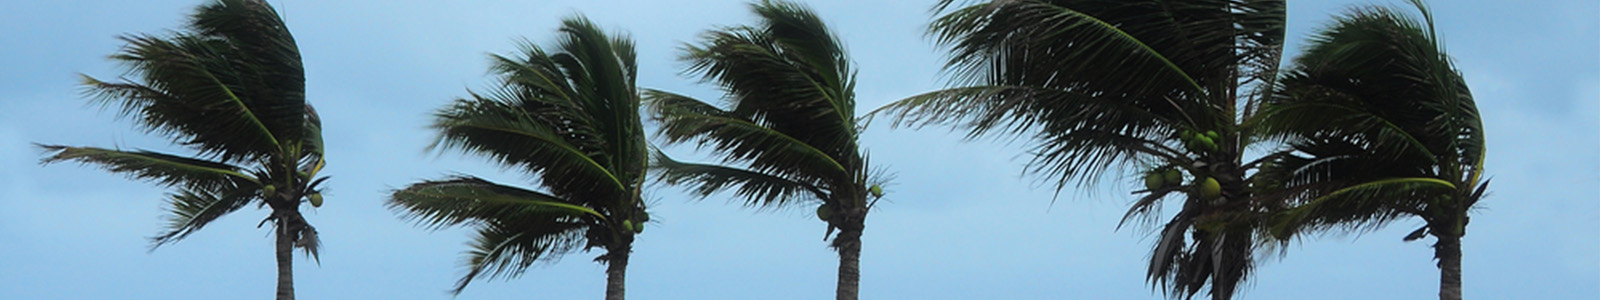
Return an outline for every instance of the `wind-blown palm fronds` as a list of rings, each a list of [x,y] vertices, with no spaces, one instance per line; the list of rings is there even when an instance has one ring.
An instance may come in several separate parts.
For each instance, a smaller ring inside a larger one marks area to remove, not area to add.
[[[1193,297],[1209,284],[1212,299],[1229,299],[1250,273],[1260,207],[1246,183],[1253,164],[1243,160],[1244,150],[1255,142],[1245,127],[1259,100],[1269,93],[1279,64],[1285,19],[1284,1],[1258,0],[1126,1],[1122,0],[990,1],[960,6],[948,0],[937,5],[941,13],[929,31],[951,52],[945,68],[953,73],[956,87],[930,92],[895,102],[875,111],[892,117],[896,125],[917,127],[934,124],[954,125],[968,129],[971,138],[991,134],[1031,135],[1038,143],[1028,170],[1057,182],[1058,190],[1073,182],[1086,186],[1122,167],[1145,165],[1157,171],[1176,170],[1189,181],[1175,180],[1144,191],[1127,215],[1154,219],[1162,199],[1179,198],[1184,205],[1159,229],[1147,277],[1173,298]],[[1215,196],[1206,191],[1207,185],[1217,186]]]
[[[1467,85],[1439,44],[1429,10],[1419,1],[1411,2],[1422,14],[1422,22],[1386,7],[1360,7],[1340,16],[1332,25],[1318,32],[1293,68],[1284,76],[1274,98],[1265,105],[1260,128],[1267,136],[1290,143],[1293,151],[1276,156],[1260,177],[1282,187],[1283,192],[1273,195],[1290,206],[1274,220],[1270,229],[1286,243],[1292,237],[1324,230],[1378,228],[1403,217],[1419,217],[1427,224],[1405,237],[1408,242],[1430,234],[1438,239],[1434,247],[1441,271],[1440,299],[1461,299],[1460,242],[1473,207],[1483,196],[1489,181],[1482,178],[1485,143],[1482,121]]]
[[[83,76],[87,94],[103,104],[119,108],[122,115],[131,118],[146,131],[171,138],[176,143],[196,152],[194,158],[151,151],[41,145],[48,155],[43,163],[74,161],[177,189],[169,195],[171,221],[165,232],[152,238],[154,247],[180,240],[220,217],[253,203],[273,210],[264,222],[273,221],[277,239],[278,284],[277,299],[293,299],[292,248],[301,248],[315,259],[319,243],[316,231],[299,212],[300,202],[321,205],[320,183],[327,178],[316,176],[324,164],[319,118],[305,99],[303,70],[295,41],[280,17],[266,2],[255,0],[221,0],[200,6],[190,18],[186,29],[167,36],[133,35],[121,38],[129,45],[111,58],[127,66],[132,80],[111,82]]]
[[[759,25],[729,27],[707,32],[700,43],[686,46],[682,59],[690,64],[689,71],[727,91],[725,106],[719,106],[685,96],[662,91],[645,92],[652,118],[662,124],[659,133],[670,143],[693,143],[712,150],[721,158],[720,164],[682,163],[659,153],[653,165],[668,184],[691,186],[702,198],[729,187],[750,206],[773,207],[821,204],[819,215],[828,225],[828,235],[836,228],[840,231],[831,244],[841,256],[837,291],[837,299],[858,299],[859,289],[859,257],[864,220],[871,206],[867,196],[881,197],[880,179],[869,176],[867,158],[858,145],[860,126],[855,115],[854,76],[843,48],[818,17],[801,5],[786,2],[764,1],[751,6],[761,20]]]
[[[606,299],[623,299],[625,272],[633,240],[649,219],[640,193],[650,157],[639,114],[640,96],[635,86],[636,72],[634,45],[626,36],[609,37],[584,17],[564,19],[554,53],[527,43],[516,56],[491,56],[491,71],[498,76],[498,86],[490,92],[459,99],[437,113],[433,128],[441,134],[433,148],[461,151],[486,157],[500,164],[534,175],[543,192],[504,185],[468,176],[416,183],[392,193],[388,206],[424,226],[434,228],[464,225],[477,229],[477,236],[467,253],[468,273],[455,285],[455,294],[479,277],[516,277],[540,260],[554,260],[574,251],[598,248],[605,252],[595,260],[608,265]]]

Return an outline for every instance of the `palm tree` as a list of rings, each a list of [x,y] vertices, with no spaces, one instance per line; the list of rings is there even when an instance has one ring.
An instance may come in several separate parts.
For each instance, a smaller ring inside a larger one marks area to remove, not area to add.
[[[1030,134],[1038,142],[1027,170],[1056,182],[1058,190],[1073,182],[1086,187],[1106,177],[1123,174],[1113,170],[1139,169],[1145,184],[1124,221],[1140,217],[1152,221],[1159,217],[1161,200],[1173,198],[1183,201],[1176,214],[1159,227],[1146,278],[1172,298],[1191,298],[1209,284],[1212,299],[1229,299],[1252,271],[1252,255],[1259,237],[1259,211],[1269,209],[1247,184],[1255,163],[1244,159],[1246,150],[1256,142],[1245,123],[1255,112],[1257,103],[1271,92],[1283,43],[1285,7],[1282,0],[1191,0],[1187,1],[1125,0],[1023,0],[989,1],[955,8],[952,0],[943,0],[936,9],[944,14],[931,23],[931,33],[952,52],[945,68],[954,74],[956,87],[910,97],[879,109],[893,118],[896,126],[954,125],[969,129],[969,138],[992,134]]]
[[[1420,1],[1412,1],[1423,17],[1422,22],[1385,7],[1372,6],[1355,9],[1337,19],[1333,25],[1319,32],[1281,81],[1274,98],[1264,105],[1261,129],[1268,136],[1286,141],[1293,148],[1274,157],[1259,177],[1282,191],[1272,196],[1290,204],[1272,224],[1273,233],[1284,240],[1316,231],[1373,229],[1407,217],[1418,217],[1426,223],[1404,238],[1408,241],[1431,235],[1438,239],[1433,249],[1441,272],[1440,299],[1461,299],[1461,239],[1465,234],[1470,212],[1484,194],[1489,180],[1482,179],[1485,144],[1482,122],[1467,85],[1437,41],[1431,15]]]
[[[166,136],[196,153],[189,157],[150,151],[52,145],[40,145],[48,154],[43,163],[80,162],[174,189],[168,196],[171,205],[168,229],[152,238],[152,248],[181,240],[216,219],[252,204],[272,210],[262,223],[272,222],[276,237],[277,299],[293,299],[292,249],[299,248],[316,259],[319,242],[315,228],[308,224],[298,209],[303,201],[319,207],[322,202],[319,186],[326,178],[316,176],[324,165],[320,120],[305,98],[303,67],[294,39],[273,7],[260,0],[221,0],[200,6],[190,18],[186,29],[164,37],[144,34],[121,37],[130,45],[111,58],[126,65],[133,80],[109,83],[84,75],[85,93],[105,105],[119,107],[123,117],[132,117],[143,130]]]
[[[550,261],[577,250],[600,249],[604,251],[595,261],[608,265],[606,299],[624,300],[625,271],[635,236],[649,219],[641,192],[650,156],[639,116],[640,98],[635,86],[636,72],[634,45],[627,37],[609,37],[582,16],[565,19],[559,30],[561,37],[554,53],[526,43],[518,57],[492,55],[491,71],[498,75],[499,86],[491,92],[460,99],[437,113],[433,128],[441,133],[434,146],[485,156],[500,164],[536,175],[540,191],[499,184],[471,176],[459,176],[417,183],[394,192],[387,205],[425,226],[439,228],[465,224],[477,230],[477,236],[467,254],[469,271],[454,287],[457,294],[480,275],[517,277],[537,261]]]
[[[840,255],[836,299],[858,299],[859,289],[859,263],[864,222],[871,205],[867,196],[881,197],[880,179],[869,175],[867,158],[858,145],[860,127],[855,116],[853,71],[838,39],[831,35],[820,19],[804,6],[787,2],[765,1],[752,5],[752,9],[762,20],[759,25],[731,27],[706,32],[700,45],[686,45],[683,60],[691,64],[688,70],[726,90],[727,109],[685,96],[662,91],[648,90],[645,97],[653,119],[661,123],[660,134],[673,144],[690,142],[714,148],[722,164],[701,164],[676,161],[658,153],[654,167],[667,184],[692,186],[702,198],[728,187],[753,207],[789,207],[820,204],[816,213],[829,226],[825,238],[836,228],[840,231],[830,244]]]

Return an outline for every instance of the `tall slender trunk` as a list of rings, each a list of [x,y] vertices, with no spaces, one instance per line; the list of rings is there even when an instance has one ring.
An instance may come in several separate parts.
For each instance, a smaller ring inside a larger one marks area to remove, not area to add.
[[[860,259],[862,230],[860,226],[853,226],[853,228],[841,228],[839,233],[835,238],[834,244],[840,258],[836,296],[837,300],[859,300],[859,286],[860,272],[859,265]]]
[[[1436,235],[1438,241],[1434,246],[1440,272],[1440,283],[1439,296],[1441,300],[1459,300],[1463,298],[1461,276],[1461,236],[1454,234],[1445,233]]]
[[[607,262],[607,282],[605,300],[625,300],[625,281],[626,271],[631,249],[631,245],[623,245],[620,250],[612,250],[610,254],[610,258]]]
[[[289,222],[282,217],[275,221],[276,233],[275,253],[277,265],[278,279],[276,293],[276,300],[294,300],[292,255],[293,245],[292,237],[293,235],[289,228]]]

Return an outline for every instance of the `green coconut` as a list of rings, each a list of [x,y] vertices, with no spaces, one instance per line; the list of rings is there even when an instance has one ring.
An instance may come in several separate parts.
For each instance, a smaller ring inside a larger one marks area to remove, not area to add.
[[[881,186],[877,185],[872,185],[869,189],[869,191],[873,196],[877,198],[881,198],[884,194],[884,193]]]
[[[320,207],[323,203],[323,195],[319,193],[313,193],[308,196],[310,204],[314,207]]]
[[[1147,189],[1152,190],[1156,190],[1164,186],[1165,186],[1164,175],[1159,171],[1151,171],[1146,175],[1144,179],[1144,183]]]
[[[1208,177],[1198,183],[1201,195],[1205,198],[1215,198],[1221,196],[1221,187],[1218,181],[1213,178]]]
[[[262,191],[263,195],[270,196],[274,196],[276,193],[276,189],[275,185],[269,184],[262,187]]]
[[[636,230],[634,228],[634,223],[630,220],[625,220],[622,222],[622,226],[624,230],[632,231]]]
[[[1173,168],[1165,171],[1163,175],[1165,184],[1177,185],[1182,183],[1182,174],[1177,168]]]
[[[1206,133],[1205,131],[1205,136],[1213,140],[1220,140],[1220,135],[1215,131],[1207,131]]]
[[[832,211],[830,206],[825,204],[818,207],[816,211],[817,216],[820,220],[827,221],[830,219]]]
[[[1217,145],[1216,145],[1214,140],[1208,137],[1204,136],[1197,136],[1195,139],[1195,145],[1191,146],[1194,148],[1211,151],[1217,149]]]
[[[645,227],[643,222],[638,223],[634,224],[632,229],[636,234],[641,233],[643,232],[644,228]]]

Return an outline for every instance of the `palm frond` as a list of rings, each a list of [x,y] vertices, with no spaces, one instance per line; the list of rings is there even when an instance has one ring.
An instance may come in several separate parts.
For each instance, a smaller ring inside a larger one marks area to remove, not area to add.
[[[304,139],[319,130],[308,129],[308,106],[305,101],[303,69],[295,42],[281,19],[268,4],[256,0],[226,0],[200,6],[188,22],[190,30],[167,37],[136,35],[122,37],[129,45],[111,58],[125,64],[135,81],[109,82],[84,76],[85,93],[109,105],[118,106],[125,116],[137,116],[138,123],[147,130],[171,136],[176,141],[225,162],[245,161],[301,148]]]
[[[1334,24],[1316,34],[1302,56],[1295,60],[1296,65],[1284,78],[1276,101],[1285,104],[1300,102],[1333,103],[1358,107],[1412,136],[1431,153],[1454,166],[1452,172],[1461,172],[1476,166],[1482,156],[1482,125],[1474,103],[1464,81],[1431,36],[1431,24],[1426,26],[1409,17],[1385,7],[1372,6],[1355,9],[1335,20]]]
[[[229,50],[227,59],[237,77],[237,81],[226,81],[233,89],[236,95],[245,101],[251,112],[279,141],[299,141],[305,138],[307,109],[305,102],[304,71],[297,43],[277,12],[263,0],[223,0],[199,7],[189,22],[191,29],[200,35],[226,42]]]
[[[494,183],[479,178],[462,176],[442,180],[421,182],[393,192],[386,205],[427,227],[440,228],[456,225],[466,222],[489,222],[497,220],[532,219],[564,219],[576,223],[603,220],[604,216],[594,210],[553,195]]]
[[[1272,14],[1270,5],[1259,5],[1261,9],[1234,5],[1228,1],[1188,1],[1181,3],[1150,1],[992,1],[954,9],[935,20],[930,31],[941,44],[952,48],[947,66],[963,84],[1005,84],[1068,87],[1088,93],[1101,93],[1151,101],[1178,95],[1186,101],[1183,111],[1209,116],[1219,113],[1222,108],[1208,105],[1215,84],[1232,85],[1227,73],[1246,59],[1234,54],[1235,49],[1271,48],[1281,34],[1281,26],[1274,26],[1272,20],[1281,20],[1282,13]],[[1235,43],[1241,37],[1251,37],[1243,40],[1267,43],[1262,45]],[[1234,20],[1250,20],[1237,25]]]
[[[655,152],[652,167],[659,179],[671,185],[691,185],[698,196],[705,197],[730,187],[734,187],[734,195],[749,201],[745,203],[750,206],[773,207],[797,203],[809,203],[828,198],[828,194],[816,186],[780,177],[754,171],[717,165],[688,163],[677,161],[659,152]]]
[[[585,239],[583,233],[584,225],[564,222],[554,222],[548,219],[497,219],[486,222],[477,232],[477,237],[469,244],[470,250],[466,253],[468,272],[457,283],[451,293],[458,294],[470,283],[481,276],[492,278],[513,278],[520,275],[527,269],[537,262],[558,260],[562,255],[581,248]]]
[[[245,160],[268,155],[279,150],[280,142],[243,97],[236,82],[241,79],[223,51],[229,47],[224,41],[182,35],[169,39],[163,39],[152,36],[123,37],[129,44],[123,53],[112,57],[128,65],[131,72],[143,82],[108,82],[84,76],[85,94],[107,105],[119,106],[124,116],[137,116],[139,125],[152,132],[173,136],[174,141],[196,149],[206,155],[215,155],[222,161]]]
[[[242,173],[239,167],[227,164],[148,151],[126,151],[88,147],[72,147],[56,145],[38,145],[51,156],[42,159],[43,164],[72,161],[101,167],[113,173],[126,174],[134,178],[153,181],[165,186],[176,186],[198,190],[216,190],[248,183],[252,185],[260,185],[253,177]]]
[[[585,149],[573,144],[572,139],[585,139],[559,126],[569,124],[563,120],[541,119],[524,109],[505,102],[481,97],[471,99],[459,99],[454,105],[439,112],[433,127],[442,134],[434,147],[454,148],[490,157],[505,165],[520,167],[534,174],[545,174],[539,179],[559,194],[564,191],[609,190],[619,194],[628,188],[623,179],[612,173],[603,161],[597,161],[598,149]]]
[[[169,196],[169,209],[168,224],[163,233],[151,238],[151,249],[180,240],[197,231],[220,217],[244,207],[259,197],[260,186],[252,184],[225,185],[206,187],[187,187]]]
[[[1347,186],[1331,185],[1325,188],[1338,187],[1329,191],[1308,191],[1307,195],[1317,196],[1277,215],[1271,227],[1271,232],[1282,240],[1304,231],[1314,231],[1341,226],[1353,228],[1379,228],[1387,222],[1402,216],[1413,215],[1422,210],[1430,200],[1455,189],[1454,184],[1434,178],[1394,178],[1361,183]]]
[[[825,150],[789,134],[717,108],[709,104],[685,96],[647,89],[645,96],[647,105],[652,113],[652,118],[661,123],[659,132],[670,143],[680,143],[694,140],[701,146],[709,146],[724,154],[724,163],[747,163],[752,171],[812,181],[848,175],[846,166]]]
[[[752,10],[763,19],[760,25],[752,27],[731,27],[706,33],[700,46],[686,46],[682,59],[690,64],[688,72],[698,74],[704,81],[717,83],[728,93],[727,99],[732,102],[728,110],[738,116],[805,142],[836,156],[849,156],[841,150],[856,148],[857,130],[854,113],[853,72],[840,44],[817,17],[801,4],[768,1],[752,5]]]

